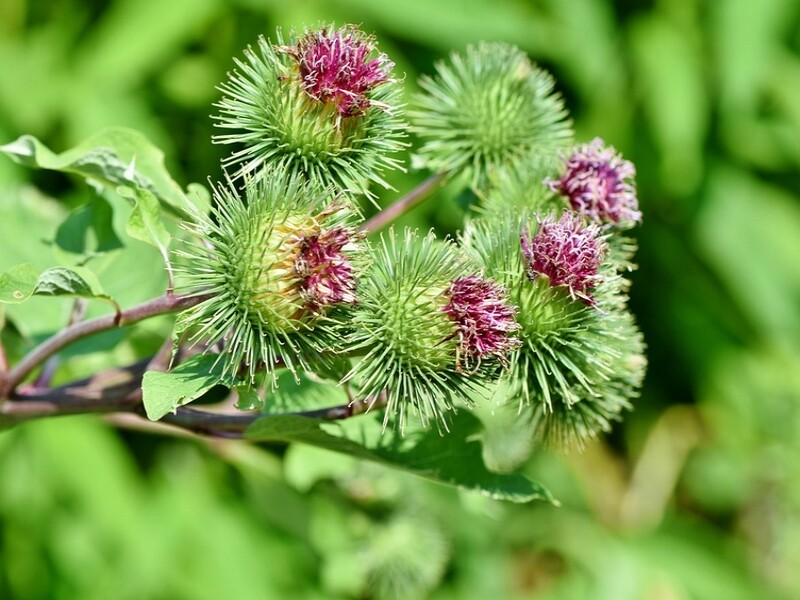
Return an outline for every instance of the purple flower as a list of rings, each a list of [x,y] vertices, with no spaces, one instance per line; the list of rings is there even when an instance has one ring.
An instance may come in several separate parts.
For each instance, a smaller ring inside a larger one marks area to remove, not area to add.
[[[355,288],[356,284],[351,263],[343,250],[351,241],[351,236],[345,228],[336,227],[309,235],[302,239],[294,264],[295,270],[300,279],[300,291],[306,302],[306,306],[312,313],[334,303],[353,303],[355,299]]]
[[[382,53],[372,59],[375,49],[374,41],[352,26],[346,26],[334,31],[323,28],[319,31],[309,32],[297,42],[295,46],[281,49],[297,61],[302,84],[307,94],[316,100],[334,106],[341,117],[362,115],[371,104],[367,94],[377,86],[389,80],[389,73],[394,64]]]
[[[634,164],[622,158],[613,147],[604,147],[604,142],[599,138],[595,138],[591,143],[580,146],[566,161],[566,171],[560,179],[546,181],[550,189],[568,198],[572,209],[597,222],[604,222],[618,224],[622,222],[641,222],[642,214],[638,209],[638,202],[634,183],[635,169]]]
[[[496,283],[479,276],[467,276],[454,279],[447,292],[448,304],[442,308],[457,325],[458,329],[460,355],[468,361],[493,356],[502,359],[506,353],[518,344],[518,340],[511,334],[520,327],[515,319],[516,309],[507,302],[505,289]]]
[[[532,239],[527,231],[523,231],[521,237],[522,250],[527,263],[529,277],[533,279],[539,274],[547,277],[551,286],[566,286],[572,299],[580,299],[587,304],[595,305],[591,292],[601,280],[598,272],[605,249],[605,243],[600,236],[600,229],[598,224],[586,225],[577,213],[567,211],[557,222],[551,215],[538,222],[538,229]]]

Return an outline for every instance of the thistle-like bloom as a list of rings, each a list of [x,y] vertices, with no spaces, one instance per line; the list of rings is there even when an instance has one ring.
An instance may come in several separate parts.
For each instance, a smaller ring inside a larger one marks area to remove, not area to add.
[[[224,95],[218,103],[217,126],[226,132],[213,138],[215,142],[234,146],[234,152],[222,162],[225,168],[235,168],[232,177],[259,177],[265,168],[286,170],[322,187],[370,196],[370,183],[391,187],[383,178],[384,171],[402,167],[401,162],[391,155],[405,148],[406,126],[399,116],[399,89],[390,72],[392,65],[384,55],[378,53],[373,40],[353,26],[338,28],[328,27],[284,40],[279,31],[276,45],[260,37],[257,49],[246,48],[243,60],[236,60],[237,68],[219,88]]]
[[[326,230],[319,230],[305,236],[300,243],[294,261],[295,270],[300,278],[300,291],[306,300],[306,307],[313,312],[318,312],[327,305],[342,303],[352,304],[355,300],[355,279],[352,265],[345,249],[353,245],[353,233],[341,226]]]
[[[282,49],[297,62],[303,87],[309,96],[325,104],[332,104],[341,117],[361,115],[373,104],[368,95],[374,88],[390,80],[390,71],[394,65],[385,54],[377,54],[373,38],[365,36],[353,27],[343,27],[337,30],[323,29],[306,33],[296,44]]]
[[[510,212],[472,220],[467,225],[462,237],[462,246],[484,268],[484,272],[504,285],[517,309],[519,346],[510,354],[508,369],[503,375],[505,385],[499,385],[497,398],[532,406],[530,432],[536,439],[563,446],[584,442],[609,428],[631,404],[641,386],[646,364],[643,339],[625,305],[624,290],[620,289],[619,278],[603,266],[603,278],[595,278],[596,286],[591,291],[591,305],[571,299],[565,287],[552,287],[554,279],[564,280],[564,273],[591,275],[595,272],[598,225],[586,226],[581,216],[570,213],[558,221],[545,218],[536,236],[523,235],[520,245],[520,231],[525,229],[527,218]],[[540,258],[535,267],[541,271],[550,271],[547,278],[530,265],[537,249],[551,262]],[[564,266],[581,264],[581,256],[587,256],[587,265],[573,272]]]
[[[443,309],[458,326],[459,350],[466,363],[477,362],[492,356],[503,361],[507,355],[519,342],[512,334],[520,328],[515,319],[516,310],[508,301],[506,290],[496,283],[477,274],[464,277],[459,277],[451,283],[446,295],[449,300]]]
[[[642,215],[638,208],[638,203],[634,181],[635,167],[630,161],[626,160],[612,147],[606,147],[600,138],[595,138],[592,142],[580,146],[567,158],[565,171],[559,180],[550,180],[546,183],[554,191],[566,197],[574,210],[596,222],[612,223],[618,225],[626,223],[631,224],[641,221]]]
[[[578,214],[567,211],[557,222],[551,215],[538,222],[538,228],[533,238],[525,229],[521,236],[522,251],[527,263],[528,275],[533,280],[539,275],[545,275],[552,287],[565,286],[572,300],[579,299],[590,305],[594,304],[591,292],[601,280],[599,270],[606,246],[600,235],[600,227],[594,224],[586,225],[580,218]]]
[[[437,240],[432,234],[422,238],[414,231],[407,230],[401,238],[391,230],[375,251],[371,267],[360,281],[357,306],[353,312],[353,331],[348,342],[350,350],[363,350],[363,356],[348,376],[363,398],[385,393],[387,400],[386,423],[394,416],[402,430],[409,412],[418,415],[424,426],[433,420],[446,430],[448,413],[457,403],[470,404],[474,393],[496,376],[498,363],[504,361],[503,353],[512,349],[513,310],[506,302],[501,288],[482,278],[472,275],[476,270],[452,242]],[[477,297],[482,291],[489,296],[481,300]],[[470,368],[463,368],[461,358]]]
[[[219,185],[215,191],[215,209],[210,217],[200,216],[192,227],[198,239],[182,252],[188,260],[184,270],[186,289],[210,297],[181,315],[182,325],[193,326],[195,339],[203,339],[211,345],[223,344],[225,350],[219,357],[226,360],[225,371],[232,376],[246,370],[252,383],[261,368],[268,372],[280,365],[305,368],[320,360],[323,352],[335,349],[339,342],[331,312],[355,302],[356,275],[363,248],[353,226],[354,214],[344,205],[329,201],[328,195],[306,185],[298,177],[276,172],[269,177],[245,183],[245,199],[240,198],[236,188]]]
[[[453,54],[449,64],[437,64],[437,76],[420,78],[420,85],[425,93],[416,96],[411,114],[413,130],[424,140],[416,158],[420,164],[436,172],[463,173],[473,188],[482,188],[493,172],[515,167],[536,156],[552,154],[570,144],[572,133],[563,101],[554,91],[554,80],[548,73],[531,63],[526,54],[514,46],[497,43],[483,43],[468,47],[465,55]]]

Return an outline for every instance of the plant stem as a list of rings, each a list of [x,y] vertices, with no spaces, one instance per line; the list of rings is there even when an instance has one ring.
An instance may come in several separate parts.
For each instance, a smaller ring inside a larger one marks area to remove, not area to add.
[[[363,232],[369,233],[379,230],[395,220],[400,216],[415,207],[428,197],[446,178],[450,174],[447,172],[435,174],[429,177],[415,188],[392,204],[362,224],[359,229]]]
[[[39,390],[32,388],[15,392],[0,408],[0,426],[9,426],[41,418],[82,414],[132,413],[143,417],[145,412],[141,402],[141,380],[152,359],[146,359],[123,368],[112,370],[50,390]],[[180,407],[173,413],[169,413],[160,421],[190,432],[218,437],[241,437],[245,430],[258,419],[270,417],[261,413],[226,413]],[[364,400],[313,410],[288,413],[292,415],[327,420],[339,420],[362,414],[373,408],[378,408],[385,405],[385,395]]]
[[[271,415],[258,413],[242,414],[219,413],[184,407],[180,407],[173,413],[169,413],[163,417],[161,421],[196,433],[220,437],[235,438],[241,437],[245,430],[256,421],[265,418],[289,415],[319,419],[328,421],[341,420],[365,413],[373,407],[377,408],[384,405],[385,400],[383,396],[361,401],[354,401],[347,404],[333,406],[315,410],[301,411]]]
[[[5,350],[5,347],[0,339],[0,379],[7,373],[9,367]],[[2,401],[0,398],[0,402]]]
[[[155,316],[173,312],[196,305],[209,297],[207,295],[179,296],[168,293],[162,296],[120,312],[72,324],[51,337],[35,348],[10,369],[0,383],[0,397],[6,397],[36,368],[61,349],[78,340],[100,332],[131,324]]]

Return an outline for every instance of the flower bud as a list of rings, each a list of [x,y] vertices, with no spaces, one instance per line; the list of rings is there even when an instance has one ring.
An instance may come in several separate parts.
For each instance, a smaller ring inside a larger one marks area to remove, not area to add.
[[[515,319],[516,309],[508,303],[506,290],[496,283],[481,276],[473,275],[457,278],[451,283],[446,295],[449,301],[443,309],[458,326],[459,352],[467,364],[475,362],[479,365],[482,358],[494,357],[503,360],[519,341],[511,335],[520,328]]]
[[[355,282],[349,257],[344,248],[355,249],[352,239],[353,233],[340,226],[326,228],[326,217],[330,215],[330,208],[314,216],[300,212],[288,212],[282,215],[267,214],[255,218],[252,230],[256,244],[242,246],[238,255],[231,256],[232,262],[231,275],[234,280],[238,279],[237,292],[241,294],[250,311],[266,324],[297,330],[301,322],[321,313],[327,305],[354,302]]]
[[[300,291],[305,301],[307,308],[313,312],[318,312],[326,306],[338,303],[352,304],[355,300],[355,279],[353,273],[353,267],[348,257],[347,250],[353,251],[353,232],[341,227],[335,227],[330,229],[308,234],[302,240],[294,260],[295,271],[300,279]]]
[[[334,31],[324,27],[320,30],[308,32],[294,45],[280,48],[297,62],[301,82],[307,94],[319,102],[332,105],[341,117],[361,116],[371,105],[370,93],[378,86],[390,80],[390,71],[394,65],[385,54],[376,54],[374,40],[362,34],[353,27],[343,27]]]
[[[616,224],[632,224],[641,221],[642,215],[638,208],[638,202],[634,183],[635,169],[634,164],[622,158],[613,147],[605,147],[602,139],[596,138],[592,142],[580,146],[567,158],[564,173],[559,179],[546,182],[551,189],[567,198],[572,209],[596,222]]]
[[[244,201],[239,197],[235,188],[220,186],[215,190],[216,209],[211,217],[200,218],[193,229],[200,239],[183,254],[190,259],[185,268],[186,288],[198,293],[209,294],[210,298],[185,313],[185,322],[196,327],[196,336],[213,344],[224,343],[229,361],[226,370],[233,374],[246,367],[252,381],[261,367],[269,371],[279,363],[293,369],[296,363],[306,368],[310,355],[314,360],[321,351],[334,349],[339,345],[330,329],[331,309],[352,305],[355,300],[356,275],[363,252],[360,240],[352,224],[354,215],[344,204],[333,202],[291,176],[276,172],[271,177],[247,182]]]
[[[496,372],[496,366],[514,346],[514,312],[500,286],[476,274],[476,270],[452,242],[436,240],[432,234],[422,238],[415,232],[407,230],[401,240],[391,231],[377,250],[371,268],[363,279],[358,291],[358,305],[354,313],[350,347],[363,350],[365,354],[349,375],[364,396],[386,393],[388,406],[386,421],[395,414],[402,429],[409,410],[418,414],[424,426],[432,419],[447,428],[446,413],[458,402],[469,403],[471,393],[485,384]]]
[[[599,224],[586,225],[578,214],[568,212],[556,221],[552,216],[539,220],[535,234],[531,235],[527,218],[508,212],[471,220],[462,235],[463,246],[473,259],[482,265],[487,275],[499,281],[507,288],[511,300],[517,307],[519,345],[510,354],[509,367],[503,375],[505,385],[499,386],[497,399],[532,406],[531,430],[536,439],[565,446],[576,442],[581,444],[601,431],[607,430],[638,393],[645,372],[644,341],[626,305],[624,292],[614,271],[602,264],[604,242],[599,236]]]
[[[570,142],[572,134],[562,98],[553,92],[554,80],[548,73],[531,63],[525,53],[512,45],[483,43],[468,47],[465,55],[452,54],[449,64],[438,64],[435,77],[422,77],[419,84],[425,92],[416,96],[412,116],[413,130],[424,140],[417,157],[419,163],[436,172],[452,171],[462,173],[473,188],[482,188],[491,174],[518,166],[534,156],[553,154]]]
[[[590,292],[600,283],[599,270],[605,249],[605,243],[600,236],[600,229],[595,225],[585,225],[576,213],[566,212],[557,222],[551,215],[538,222],[538,229],[532,238],[527,230],[523,231],[521,237],[522,252],[527,262],[528,276],[533,279],[540,275],[547,277],[550,285],[554,287],[564,286],[573,300],[579,298],[587,304],[595,304]]]
[[[391,155],[404,148],[405,125],[399,117],[399,88],[391,74],[392,63],[377,51],[374,40],[353,26],[338,28],[326,27],[284,40],[279,31],[275,45],[261,37],[256,50],[247,47],[244,60],[236,60],[237,68],[219,88],[224,95],[218,103],[217,126],[226,132],[213,138],[216,143],[233,145],[235,149],[222,165],[235,168],[234,177],[259,177],[266,167],[283,169],[322,187],[371,196],[370,183],[390,187],[381,174],[388,169],[401,168],[401,163]]]

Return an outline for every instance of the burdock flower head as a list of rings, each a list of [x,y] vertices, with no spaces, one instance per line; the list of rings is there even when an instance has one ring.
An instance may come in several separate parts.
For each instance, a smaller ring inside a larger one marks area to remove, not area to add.
[[[591,292],[601,280],[599,270],[606,246],[600,235],[600,228],[595,224],[587,224],[574,212],[566,211],[557,222],[551,215],[539,220],[537,231],[532,237],[526,229],[521,234],[522,251],[527,264],[528,275],[532,280],[539,276],[546,276],[551,287],[564,286],[573,300],[580,299],[591,306],[594,302]]]
[[[591,142],[580,146],[567,158],[565,171],[559,179],[546,182],[551,189],[567,198],[572,209],[596,222],[609,223],[616,225],[631,225],[642,220],[642,215],[638,208],[638,202],[634,183],[635,167],[630,161],[624,160],[613,147],[606,147],[602,139],[596,138]]]
[[[258,177],[266,167],[284,169],[318,185],[370,196],[370,183],[390,187],[381,175],[388,169],[401,168],[401,163],[391,155],[405,147],[405,123],[399,118],[399,91],[396,80],[391,76],[392,62],[377,50],[374,40],[353,26],[337,28],[329,26],[284,39],[278,31],[276,45],[261,37],[257,49],[247,47],[243,60],[236,60],[237,67],[219,87],[224,96],[218,103],[217,126],[226,132],[213,138],[215,142],[234,146],[234,151],[222,164],[227,168],[235,168],[232,177]]]
[[[300,279],[300,291],[306,301],[307,308],[313,312],[318,313],[326,306],[338,303],[354,303],[355,281],[352,264],[345,249],[353,250],[353,232],[340,226],[326,230],[320,229],[307,234],[302,238],[294,258],[294,269]]]
[[[515,347],[515,312],[501,286],[477,274],[475,268],[452,242],[438,240],[432,235],[423,237],[408,229],[400,239],[392,230],[375,251],[373,263],[359,285],[357,306],[353,313],[350,349],[363,350],[363,356],[348,376],[363,397],[384,393],[387,399],[386,421],[395,416],[401,429],[409,412],[417,414],[424,425],[435,420],[441,427],[447,428],[447,413],[457,402],[469,404],[474,391],[481,388],[496,375],[497,367],[505,361],[505,355]]]
[[[516,309],[509,304],[506,290],[495,282],[478,275],[457,277],[451,284],[446,294],[448,302],[443,309],[458,326],[459,352],[465,363],[480,362],[483,358],[494,357],[504,360],[509,351],[519,342],[511,335],[520,328],[515,319]]]
[[[499,43],[482,43],[468,47],[465,54],[452,54],[449,63],[438,63],[436,76],[420,78],[420,85],[424,93],[416,95],[412,117],[413,129],[423,141],[416,158],[419,163],[436,172],[461,173],[475,189],[483,189],[492,173],[522,165],[533,157],[551,154],[570,143],[572,132],[563,101],[554,90],[554,80],[549,74],[531,62],[525,53],[516,47]]]
[[[280,48],[297,62],[303,87],[310,97],[325,104],[331,104],[341,117],[361,115],[373,104],[368,93],[378,86],[389,81],[391,69],[394,65],[385,54],[377,53],[374,39],[363,34],[351,25],[335,30],[325,27],[320,30],[308,32],[294,45]]]
[[[641,385],[645,367],[643,339],[625,303],[613,272],[603,257],[604,238],[599,237],[601,225],[588,223],[581,215],[568,211],[559,220],[551,216],[530,223],[526,214],[496,213],[471,220],[462,235],[462,246],[482,266],[486,275],[502,282],[517,308],[516,319],[520,327],[514,334],[520,341],[509,356],[507,369],[494,397],[499,402],[506,401],[531,406],[531,432],[539,440],[560,445],[582,443],[610,427],[630,405]]]
[[[364,248],[353,226],[353,212],[326,193],[305,184],[295,176],[276,171],[268,177],[246,183],[244,200],[234,186],[220,185],[215,191],[216,207],[210,217],[199,217],[193,229],[198,241],[183,251],[188,260],[185,269],[186,287],[209,298],[181,315],[184,325],[193,327],[196,339],[203,339],[211,345],[224,344],[225,370],[230,374],[248,372],[251,383],[260,369],[270,370],[279,365],[308,368],[309,361],[320,360],[322,350],[334,350],[338,345],[335,330],[336,312],[355,302],[356,278]]]

